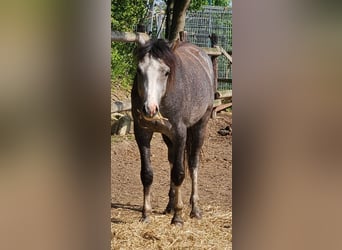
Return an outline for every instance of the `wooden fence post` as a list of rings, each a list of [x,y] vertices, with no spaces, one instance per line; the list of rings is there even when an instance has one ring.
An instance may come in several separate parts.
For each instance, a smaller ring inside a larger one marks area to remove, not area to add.
[[[186,42],[187,40],[187,32],[185,31],[180,31],[179,33],[180,41],[182,41]]]
[[[211,56],[213,66],[214,74],[215,91],[217,91],[218,81],[218,69],[217,56]],[[211,47],[214,48],[216,47],[218,42],[218,38],[216,34],[214,33],[213,33],[209,36],[211,43]]]

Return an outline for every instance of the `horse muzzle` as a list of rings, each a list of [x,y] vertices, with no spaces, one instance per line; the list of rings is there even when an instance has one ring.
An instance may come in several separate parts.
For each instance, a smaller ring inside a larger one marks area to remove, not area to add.
[[[142,109],[143,113],[143,115],[147,118],[152,118],[158,114],[159,113],[159,109],[158,105],[154,104],[150,105],[145,104]]]

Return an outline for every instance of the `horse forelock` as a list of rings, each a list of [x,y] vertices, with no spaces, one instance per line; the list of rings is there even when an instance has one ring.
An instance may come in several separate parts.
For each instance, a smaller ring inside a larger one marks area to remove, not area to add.
[[[150,40],[145,44],[137,48],[136,55],[138,62],[141,62],[145,57],[148,54],[154,58],[162,60],[170,69],[170,73],[168,79],[168,87],[173,84],[174,79],[176,63],[176,59],[175,55],[170,47],[170,46],[166,41],[162,39],[157,39],[159,40]]]

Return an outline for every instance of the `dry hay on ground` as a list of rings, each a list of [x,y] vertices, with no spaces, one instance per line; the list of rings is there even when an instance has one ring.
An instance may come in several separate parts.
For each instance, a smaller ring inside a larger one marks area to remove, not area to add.
[[[232,249],[232,214],[230,211],[222,212],[223,208],[211,206],[202,207],[204,217],[200,220],[189,218],[190,208],[185,205],[183,214],[184,224],[183,228],[169,224],[173,215],[164,215],[159,212],[154,212],[151,216],[151,222],[147,224],[139,222],[141,214],[136,208],[131,209],[123,208],[118,208],[112,209],[112,221],[111,228],[112,232],[111,249],[189,249]]]

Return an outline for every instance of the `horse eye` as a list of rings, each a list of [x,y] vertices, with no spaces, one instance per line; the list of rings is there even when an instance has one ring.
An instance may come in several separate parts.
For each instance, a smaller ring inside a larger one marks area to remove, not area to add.
[[[142,72],[140,68],[138,66],[137,71],[140,75]]]
[[[170,72],[168,71],[166,71],[165,74],[165,76],[168,76]]]

